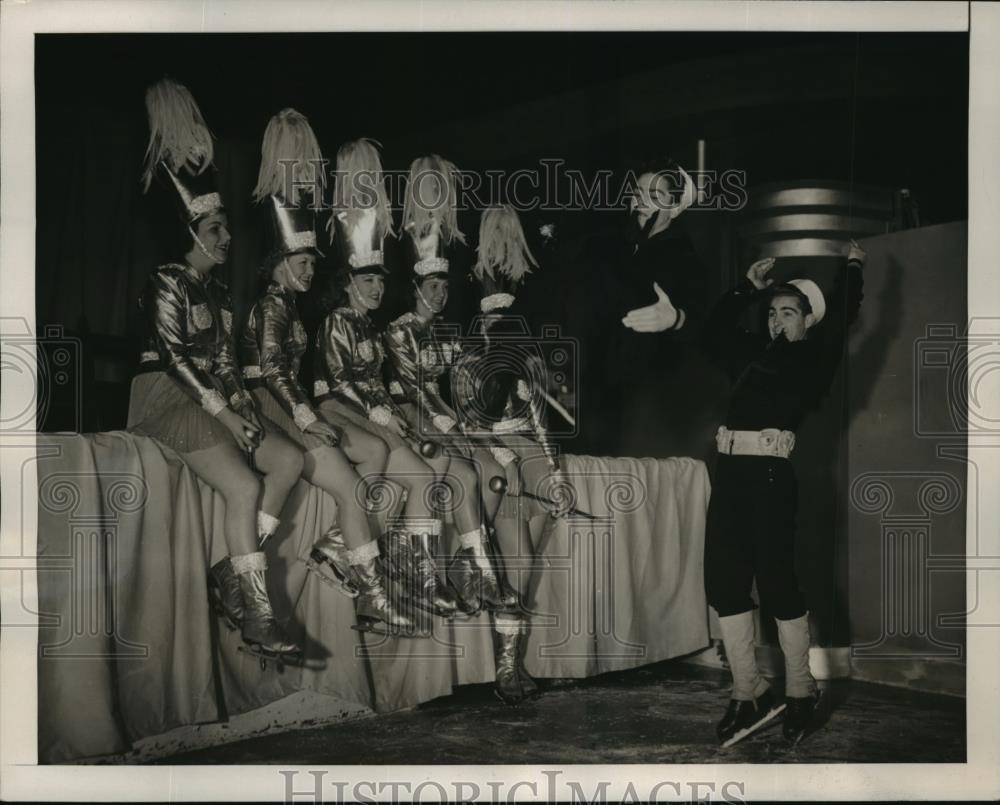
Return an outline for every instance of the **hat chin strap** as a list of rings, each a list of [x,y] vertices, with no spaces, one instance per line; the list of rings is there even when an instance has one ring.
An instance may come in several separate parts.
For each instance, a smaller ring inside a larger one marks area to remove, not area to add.
[[[435,315],[440,314],[444,307],[444,304],[438,307],[431,304],[423,294],[418,284],[415,283],[415,290],[420,300],[431,313]]]
[[[225,259],[221,259],[210,253],[197,235],[194,229],[189,224],[188,230],[201,253],[217,265],[221,265],[225,263]]]
[[[374,311],[375,307],[367,302],[362,295],[356,284],[353,273],[350,277],[350,288],[354,293],[357,300],[365,309]]]
[[[307,291],[307,289],[300,279],[294,275],[290,268],[287,257],[284,257],[279,267],[279,272],[282,272],[287,284],[296,292],[303,293]]]

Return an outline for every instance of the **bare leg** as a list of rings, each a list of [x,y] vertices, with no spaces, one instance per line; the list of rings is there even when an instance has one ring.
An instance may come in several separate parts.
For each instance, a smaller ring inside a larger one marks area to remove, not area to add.
[[[362,483],[360,478],[343,452],[333,447],[319,447],[305,454],[303,477],[308,481],[324,490],[336,500],[338,511],[338,518],[348,547],[353,549],[371,541],[372,538],[366,511],[362,508],[357,492],[358,485]]]
[[[184,461],[198,477],[221,494],[226,504],[225,521],[225,536],[229,555],[249,554],[257,551],[257,507],[262,485],[260,480],[249,468],[245,458],[235,443],[224,443],[213,447],[183,454]]]
[[[478,475],[473,464],[465,459],[455,457],[451,460],[445,480],[452,492],[452,500],[457,501],[454,516],[456,528],[459,534],[477,530],[484,525],[482,500]]]
[[[350,423],[346,423],[340,426],[343,431],[343,437],[339,447],[356,469],[357,473],[362,479],[381,475],[385,472],[390,452],[386,443],[380,438]]]
[[[273,517],[278,518],[290,492],[302,474],[303,466],[303,454],[301,449],[285,435],[269,431],[255,452],[255,462],[258,470],[264,474],[260,509]]]
[[[392,481],[403,487],[409,495],[403,512],[407,517],[418,518],[428,518],[435,517],[430,505],[430,488],[436,477],[434,470],[419,456],[408,447],[400,447],[390,453],[385,475]]]

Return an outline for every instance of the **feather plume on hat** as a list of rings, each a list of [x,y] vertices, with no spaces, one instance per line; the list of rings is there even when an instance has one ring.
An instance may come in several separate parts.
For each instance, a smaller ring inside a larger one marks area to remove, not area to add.
[[[258,203],[270,195],[281,198],[295,206],[299,205],[302,194],[317,189],[319,198],[313,198],[313,204],[320,204],[326,183],[322,154],[316,137],[306,117],[294,109],[286,108],[271,118],[265,131],[261,151],[261,162],[256,186],[253,192],[253,200]],[[286,191],[290,186],[292,198],[286,198]],[[291,166],[291,177],[286,173]]]
[[[374,237],[379,244],[389,235],[395,235],[388,193],[385,182],[379,150],[381,144],[367,137],[344,143],[338,151],[336,159],[336,185],[334,191],[334,210],[327,224],[331,244],[336,236],[336,227],[334,223],[340,213],[346,214],[348,230],[355,228],[365,210],[375,210],[375,230]]]
[[[161,162],[166,164],[175,175],[183,168],[193,175],[200,175],[212,162],[214,153],[211,133],[193,96],[186,87],[171,79],[165,77],[147,89],[145,101],[150,130],[150,137],[145,154],[142,178],[144,192],[148,190],[157,167]]]
[[[473,270],[478,279],[482,280],[484,273],[495,279],[498,274],[516,283],[520,283],[523,278],[531,272],[531,265],[537,268],[538,264],[529,250],[518,215],[511,207],[505,205],[501,207],[491,208],[484,211],[481,220],[479,233],[478,258]]]
[[[457,226],[457,197],[455,178],[458,170],[453,163],[437,155],[416,158],[411,164],[403,212],[403,228],[416,240],[423,238],[437,225],[444,245],[449,245],[453,239],[465,243],[465,237]]]

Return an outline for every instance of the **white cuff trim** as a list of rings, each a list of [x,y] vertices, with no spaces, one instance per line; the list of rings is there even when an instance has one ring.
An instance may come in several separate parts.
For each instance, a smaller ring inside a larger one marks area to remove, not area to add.
[[[306,428],[317,421],[318,418],[309,406],[303,403],[298,403],[293,408],[293,419],[296,425],[301,431],[305,432]]]
[[[369,420],[383,427],[387,426],[391,420],[392,415],[390,410],[385,406],[379,405],[372,408],[368,416]]]
[[[380,554],[380,550],[376,540],[372,540],[356,548],[347,551],[347,557],[349,565],[363,565],[376,559]]]
[[[219,392],[215,390],[211,390],[202,394],[201,399],[201,405],[211,416],[217,416],[221,411],[227,407],[226,401]]]
[[[238,575],[255,571],[267,571],[267,564],[264,552],[253,552],[255,553],[231,556],[230,561],[233,571]]]
[[[504,447],[497,447],[495,446],[490,448],[490,452],[502,467],[506,467],[516,460],[516,454],[508,448]]]
[[[435,427],[442,433],[447,433],[455,427],[456,421],[452,418],[441,414],[433,416],[432,421]]]
[[[257,529],[259,538],[272,535],[274,534],[280,524],[279,519],[259,509],[257,515]]]
[[[523,631],[523,625],[522,620],[502,618],[498,616],[495,622],[495,631],[500,634],[511,635],[521,634]]]
[[[252,405],[253,403],[252,399],[249,393],[245,391],[240,391],[235,393],[230,397],[229,402],[230,406],[235,407],[233,408],[243,405]]]

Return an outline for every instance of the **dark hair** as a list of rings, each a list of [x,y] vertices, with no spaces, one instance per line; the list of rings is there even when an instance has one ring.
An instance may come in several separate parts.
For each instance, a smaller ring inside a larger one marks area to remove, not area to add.
[[[769,306],[776,297],[783,296],[792,297],[796,299],[803,315],[807,315],[813,312],[811,304],[807,296],[796,286],[789,283],[782,283],[773,286],[769,289],[768,302]]]
[[[645,159],[637,163],[632,169],[636,180],[644,174],[651,173],[664,178],[672,205],[680,202],[685,188],[685,182],[680,172],[680,166],[672,157],[660,155]]]
[[[325,314],[337,308],[348,304],[347,288],[350,278],[350,272],[342,269],[332,272],[328,277],[320,297],[320,305]]]

